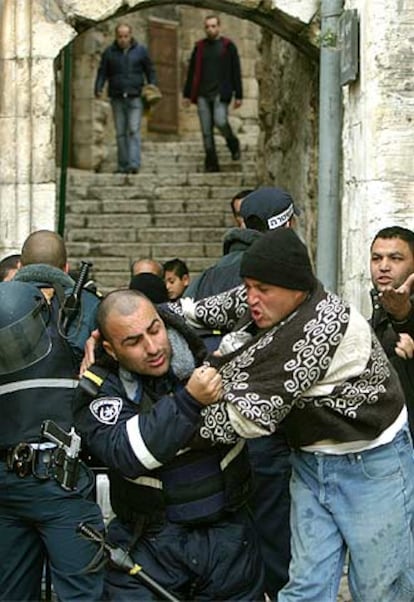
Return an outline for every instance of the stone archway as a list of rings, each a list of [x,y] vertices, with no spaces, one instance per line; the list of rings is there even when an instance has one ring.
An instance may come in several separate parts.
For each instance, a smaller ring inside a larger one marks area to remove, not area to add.
[[[149,6],[168,4],[168,0],[129,0],[128,4],[121,0],[70,0],[29,3],[4,0],[0,5],[0,82],[0,138],[3,149],[0,159],[0,218],[3,234],[0,249],[2,255],[18,250],[27,234],[34,229],[55,227],[56,170],[54,140],[55,85],[53,63],[60,51],[81,32],[100,21]],[[184,0],[183,4],[227,12],[243,19],[249,19],[277,34],[316,59],[315,30],[312,19],[317,7],[317,0],[281,1],[276,8],[271,3],[253,2],[249,0],[207,0],[200,2]]]

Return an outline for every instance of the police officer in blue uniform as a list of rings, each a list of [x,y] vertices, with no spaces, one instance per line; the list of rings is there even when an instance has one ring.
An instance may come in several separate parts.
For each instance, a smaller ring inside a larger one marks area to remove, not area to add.
[[[108,537],[112,543],[123,545],[148,574],[171,593],[183,599],[214,600],[258,600],[264,597],[264,571],[254,527],[246,509],[246,502],[250,489],[250,470],[244,441],[214,445],[199,435],[208,425],[203,422],[203,407],[216,402],[221,395],[221,378],[215,369],[202,364],[207,354],[203,343],[181,319],[160,307],[156,308],[142,293],[132,290],[113,291],[103,300],[98,311],[98,323],[106,354],[84,373],[76,395],[75,416],[77,427],[93,454],[110,467],[111,503],[116,516],[109,526]],[[150,591],[134,577],[109,568],[107,572],[107,595],[114,600],[154,600]]]
[[[94,545],[80,536],[76,529],[80,520],[90,522],[98,531],[104,528],[99,506],[89,497],[93,487],[93,474],[78,458],[79,438],[71,429],[73,422],[71,403],[78,380],[79,361],[84,341],[90,330],[99,300],[90,293],[89,301],[82,300],[78,315],[74,316],[67,333],[62,330],[63,316],[59,290],[63,294],[75,283],[66,275],[66,253],[63,241],[57,234],[47,231],[39,231],[29,236],[22,249],[22,267],[13,281],[0,283],[0,401],[2,418],[0,422],[0,600],[40,600],[45,551],[48,555],[54,589],[60,601],[101,600],[103,588],[103,571],[86,575],[83,569],[93,558],[96,552]],[[65,434],[62,445],[42,434],[42,423],[50,420],[58,435]]]

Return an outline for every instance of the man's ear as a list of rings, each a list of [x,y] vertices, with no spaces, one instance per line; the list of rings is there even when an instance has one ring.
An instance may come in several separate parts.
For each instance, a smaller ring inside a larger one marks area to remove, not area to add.
[[[113,359],[117,360],[117,357],[114,350],[113,350],[112,346],[109,341],[104,340],[102,343],[102,345],[107,354],[111,356]]]
[[[188,274],[186,274],[182,277],[182,281],[185,287],[186,285],[186,288],[189,284],[190,280],[190,278]]]

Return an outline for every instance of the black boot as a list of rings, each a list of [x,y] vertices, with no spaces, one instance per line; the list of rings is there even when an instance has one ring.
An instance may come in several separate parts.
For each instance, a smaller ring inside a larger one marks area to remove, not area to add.
[[[241,159],[240,144],[238,139],[236,136],[232,136],[232,137],[227,139],[226,142],[229,149],[231,153],[231,156],[233,161],[237,161]]]
[[[215,150],[211,150],[206,152],[204,167],[205,165],[205,171],[208,172],[219,172],[220,170],[217,155]]]

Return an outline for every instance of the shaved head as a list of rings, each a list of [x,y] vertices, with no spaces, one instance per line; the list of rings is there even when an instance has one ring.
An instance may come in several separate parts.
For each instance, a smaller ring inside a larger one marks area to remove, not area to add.
[[[115,314],[119,316],[131,316],[145,302],[151,303],[147,297],[142,293],[136,290],[126,289],[112,291],[102,300],[99,306],[97,314],[97,321],[98,327],[102,335],[105,340],[110,340],[108,324],[109,321]]]
[[[97,319],[99,328],[103,338],[102,345],[105,351],[125,369],[138,374],[152,376],[161,376],[167,373],[170,366],[172,351],[166,327],[152,302],[141,293],[135,290],[123,289],[110,293],[99,306]]]
[[[133,262],[131,266],[131,276],[136,275],[142,273],[152,273],[162,278],[163,276],[163,268],[161,264],[157,261],[150,258],[142,258]]]
[[[39,230],[29,235],[23,245],[21,255],[21,262],[23,266],[33,264],[45,264],[56,267],[63,270],[67,262],[67,255],[65,245],[62,237],[53,231],[45,230]]]

